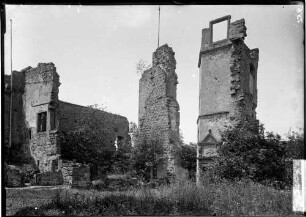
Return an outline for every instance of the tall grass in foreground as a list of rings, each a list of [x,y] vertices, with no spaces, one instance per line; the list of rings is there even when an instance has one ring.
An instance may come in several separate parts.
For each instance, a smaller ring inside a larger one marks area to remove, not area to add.
[[[58,193],[53,202],[38,209],[29,208],[16,213],[19,215],[40,215],[44,214],[59,215],[96,215],[193,215],[215,215],[219,216],[224,215],[234,216],[241,215],[284,215],[286,216],[294,214],[291,210],[292,205],[291,192],[287,191],[280,191],[256,183],[245,181],[234,182],[223,181],[218,183],[208,183],[198,186],[191,182],[180,182],[165,186],[158,187],[157,189],[141,188],[135,188],[131,190],[122,192],[101,192],[94,190],[63,189]]]

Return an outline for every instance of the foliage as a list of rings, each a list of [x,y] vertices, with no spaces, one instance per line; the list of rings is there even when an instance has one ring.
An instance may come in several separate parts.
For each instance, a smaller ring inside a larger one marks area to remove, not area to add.
[[[304,135],[294,133],[289,136],[287,141],[283,141],[279,135],[271,132],[264,134],[264,130],[263,126],[257,127],[257,125],[253,123],[248,123],[238,127],[226,130],[222,135],[221,142],[217,145],[218,151],[218,158],[215,159],[213,164],[206,167],[205,176],[210,179],[216,180],[224,178],[230,180],[250,179],[255,182],[271,185],[277,188],[284,188],[292,186],[292,159],[303,156]]]
[[[156,189],[144,188],[134,188],[128,191],[122,192],[101,192],[94,190],[63,189],[53,196],[53,201],[39,206],[35,205],[37,209],[28,204],[15,215],[46,215],[49,213],[54,213],[65,216],[74,216],[78,215],[87,216],[92,215],[97,216],[114,215],[118,216],[127,215],[193,215],[210,216],[214,215],[239,216],[273,216],[277,215],[290,216],[295,215],[292,211],[292,197],[290,191],[280,191],[250,181],[245,180],[236,182],[223,181],[219,183],[211,183],[207,182],[202,185],[197,185],[192,182],[180,182],[169,185],[161,186]],[[38,198],[39,203],[43,203]],[[50,194],[43,192],[47,195]]]
[[[113,160],[113,155],[115,151],[113,134],[114,136],[114,127],[113,122],[108,120],[105,116],[104,108],[96,105],[92,105],[87,108],[84,108],[80,113],[78,121],[78,125],[77,129],[67,132],[62,136],[61,141],[61,146],[62,158],[72,160],[74,159],[78,162],[83,163],[87,163],[99,166],[102,170],[106,171],[110,171]]]
[[[124,174],[131,170],[132,163],[131,160],[131,150],[129,149],[125,149],[121,147],[119,147],[118,150],[116,150],[113,156],[112,173],[119,174]]]
[[[285,169],[285,149],[280,140],[280,136],[272,133],[268,133],[267,138],[264,138],[263,131],[259,131],[255,123],[248,123],[235,128],[226,130],[222,135],[221,141],[218,145],[218,158],[216,158],[214,164],[207,168],[208,172],[207,173],[213,174],[220,178],[224,178],[230,180],[247,178],[257,182],[278,181],[283,182],[284,178],[283,176]]]
[[[287,152],[287,156],[286,154],[287,159],[303,159],[304,155],[304,133],[302,129],[298,132],[293,131],[288,133],[287,138],[288,139],[285,143],[286,148]]]
[[[290,186],[292,185],[293,180],[293,160],[299,159],[303,159],[304,153],[304,133],[301,129],[300,132],[289,132],[287,136],[288,140],[283,142],[284,145],[286,149],[286,156],[285,167],[286,171],[285,176],[286,183]]]
[[[132,154],[132,164],[137,176],[142,179],[146,181],[149,181],[151,177],[151,173],[153,169],[157,169],[158,166],[161,165],[164,160],[164,153],[165,153],[163,145],[163,140],[159,131],[154,131],[150,137],[136,135],[137,138],[135,146],[133,147]]]
[[[189,145],[185,145],[185,144],[181,146],[180,159],[181,157],[181,166],[189,171],[189,174],[194,174],[189,178],[194,178],[196,169],[196,144],[192,144],[192,143]]]
[[[123,174],[127,173],[132,170],[132,159],[131,161],[132,153],[132,141],[125,143],[125,146],[119,146],[117,150],[115,152],[113,156],[113,162],[112,169],[112,173],[119,174]],[[132,122],[130,122],[129,125],[129,133],[135,133],[137,134],[138,129],[136,123]]]
[[[8,164],[19,165],[27,164],[31,162],[31,158],[27,157],[27,155],[25,154],[22,146],[24,145],[20,143],[18,144],[11,144],[13,145],[9,148],[6,146],[4,146],[4,151],[5,155],[4,156],[4,161],[8,163]]]
[[[130,122],[129,125],[129,132],[132,133],[137,133],[138,129],[137,124],[134,122]]]
[[[151,64],[148,64],[145,60],[141,59],[139,59],[139,60],[136,64],[136,72],[138,75],[142,75],[144,71],[150,68],[151,66]]]

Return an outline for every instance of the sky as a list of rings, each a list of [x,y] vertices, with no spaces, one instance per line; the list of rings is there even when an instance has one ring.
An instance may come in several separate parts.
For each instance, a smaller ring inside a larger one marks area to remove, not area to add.
[[[108,111],[125,116],[130,121],[138,123],[138,108],[139,82],[140,76],[136,72],[136,64],[141,59],[151,65],[152,53],[157,49],[158,21],[158,6],[64,6],[6,5],[6,16],[7,27],[5,37],[5,74],[10,74],[10,18],[13,23],[13,47],[12,52],[13,70],[22,70],[28,66],[35,67],[42,62],[54,62],[60,77],[59,99],[84,106],[95,104],[106,106]],[[180,106],[180,128],[186,143],[197,142],[197,128],[199,84],[199,73],[198,62],[201,40],[201,33],[203,28],[208,28],[209,21],[227,15],[231,15],[231,22],[244,18],[247,29],[247,35],[245,42],[250,49],[259,48],[257,119],[264,124],[266,131],[272,131],[284,137],[288,131],[304,127],[304,32],[300,14],[304,10],[300,5],[230,6],[183,6],[161,6],[160,27],[160,45],[167,43],[174,50],[177,63],[176,71],[178,75],[177,100]]]

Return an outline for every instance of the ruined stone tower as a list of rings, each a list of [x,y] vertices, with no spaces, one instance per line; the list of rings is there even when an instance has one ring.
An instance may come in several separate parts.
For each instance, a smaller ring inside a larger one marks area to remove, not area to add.
[[[153,54],[153,66],[144,72],[139,82],[139,123],[140,135],[148,137],[155,137],[157,132],[162,140],[163,145],[166,151],[166,163],[157,169],[157,178],[162,177],[170,173],[171,175],[180,176],[178,161],[175,151],[178,146],[177,142],[175,138],[179,138],[179,126],[180,122],[179,105],[176,99],[176,93],[178,81],[177,80],[177,75],[175,71],[176,67],[176,62],[172,48],[165,44],[157,49]]]
[[[202,29],[202,39],[198,67],[200,68],[199,97],[199,114],[197,122],[198,129],[197,166],[197,182],[199,182],[205,164],[209,163],[216,155],[216,144],[221,138],[220,133],[225,130],[227,126],[239,124],[242,121],[256,120],[257,94],[257,79],[258,57],[259,49],[254,49],[250,50],[244,42],[244,38],[247,36],[244,18],[240,20],[230,23],[231,16],[225,16],[209,22],[209,28]],[[223,40],[213,41],[214,25],[221,22],[227,23],[226,36]]]

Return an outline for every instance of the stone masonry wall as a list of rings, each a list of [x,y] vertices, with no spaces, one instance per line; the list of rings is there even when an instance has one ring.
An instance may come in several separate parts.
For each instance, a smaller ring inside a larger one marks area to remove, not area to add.
[[[11,76],[5,75],[4,104],[4,144],[9,152],[4,155],[13,156],[19,161],[15,163],[25,163],[23,162],[19,162],[21,157],[26,157],[30,159],[26,163],[30,163],[40,171],[37,176],[39,184],[52,184],[61,183],[60,176],[61,166],[59,163],[61,156],[60,134],[78,128],[80,119],[85,112],[92,111],[92,108],[72,104],[64,102],[58,100],[58,95],[60,83],[56,68],[53,63],[39,63],[36,68],[28,67],[19,72],[13,71],[13,86],[11,89],[10,82]],[[122,116],[101,111],[97,117],[105,121],[106,125],[110,123],[107,130],[114,135],[113,143],[117,138],[120,145],[130,144],[129,127],[128,119]],[[72,169],[75,179],[76,186],[87,186],[90,179],[89,167],[82,165]],[[13,100],[12,113],[12,145],[11,148],[9,142],[10,122],[10,105],[11,95]],[[41,128],[39,131],[39,121],[40,113],[46,114],[45,124],[41,124]]]
[[[5,85],[4,92],[4,136],[4,144],[7,148],[11,145],[9,144],[10,130],[10,103],[12,97],[12,136],[11,134],[12,142],[12,147],[9,148],[12,150],[18,150],[26,154],[24,147],[24,141],[27,136],[24,122],[23,103],[24,83],[24,74],[21,72],[13,71],[13,86],[11,89],[11,75],[5,75],[4,80]]]
[[[90,176],[91,176],[90,172],[90,168],[87,164],[82,164],[71,161],[70,161],[65,160],[60,163],[60,167],[64,182],[65,185],[73,187],[89,187],[91,184],[91,180]]]
[[[33,159],[30,152],[29,143],[29,134],[25,119],[25,106],[24,102],[25,82],[25,71],[31,67],[27,67],[26,69],[19,71],[13,71],[13,87],[11,91],[11,75],[5,75],[4,78],[5,87],[4,90],[4,126],[4,143],[5,147],[7,147],[4,160],[9,162],[13,164],[16,163],[18,164],[23,163],[33,163]],[[11,148],[9,143],[10,131],[10,103],[12,97],[12,130],[11,135],[12,141]]]
[[[166,44],[157,49],[153,54],[153,66],[144,72],[139,82],[139,124],[140,134],[149,138],[156,135],[156,133],[160,136],[166,151],[166,161],[165,165],[158,168],[158,177],[166,175],[167,172],[175,176],[179,176],[178,171],[179,165],[179,161],[176,155],[175,151],[178,145],[173,137],[179,137],[179,125],[180,123],[179,108],[176,98],[177,74],[175,72],[176,64],[173,49]]]
[[[25,71],[25,82],[24,105],[25,120],[27,129],[31,132],[31,137],[29,140],[29,145],[32,157],[33,157],[38,167],[41,172],[49,171],[52,167],[52,161],[57,160],[60,155],[60,147],[57,129],[59,124],[58,103],[58,97],[59,77],[56,71],[56,69],[53,63],[39,63],[36,68],[30,68]],[[47,115],[46,120],[46,131],[42,132],[39,132],[37,127],[38,121],[38,113],[45,111]],[[53,127],[51,126],[52,118],[55,118],[55,123]],[[55,115],[51,116],[51,111]]]
[[[200,77],[200,86],[198,127],[198,142],[203,141],[210,133],[218,142],[221,137],[221,133],[229,126],[235,126],[245,121],[256,120],[257,94],[257,79],[258,57],[258,49],[251,50],[244,44],[244,39],[247,35],[246,33],[245,20],[243,19],[230,23],[230,16],[226,16],[210,22],[210,26],[221,20],[226,20],[229,24],[228,35],[226,39],[212,43],[211,34],[212,28],[207,28],[202,30],[202,43],[199,57]],[[207,163],[207,159],[202,158],[202,153],[199,153],[200,148],[198,145],[197,162],[197,181],[199,181],[202,165]],[[254,76],[253,84],[254,88],[252,92],[250,89],[250,82],[251,70]],[[206,148],[210,148],[211,144],[207,144]],[[202,151],[205,152],[205,143]]]
[[[59,129],[60,133],[67,132],[78,129],[80,122],[88,112],[94,108],[92,108],[78,105],[62,101],[59,101],[60,121]],[[126,117],[125,117],[107,112],[98,110],[99,112],[99,118],[105,121],[107,127],[107,122],[114,127],[109,126],[108,131],[114,135],[112,142],[115,142],[117,136],[123,137],[122,144],[127,144],[130,142],[129,129],[129,123]]]

